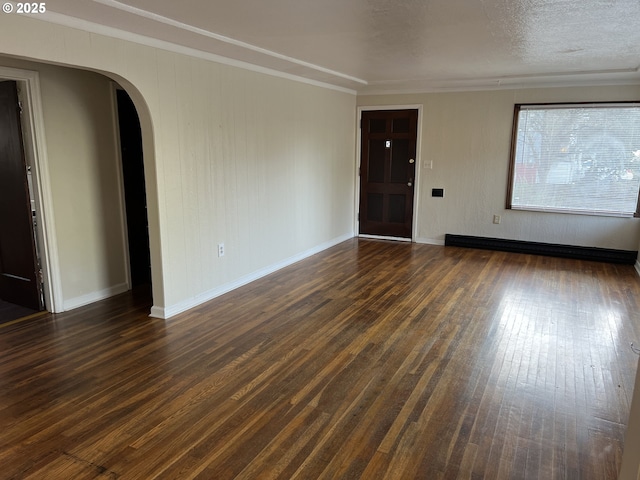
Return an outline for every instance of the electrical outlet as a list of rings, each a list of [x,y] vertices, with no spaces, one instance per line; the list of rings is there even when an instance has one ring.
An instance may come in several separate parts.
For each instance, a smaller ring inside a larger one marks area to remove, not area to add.
[[[223,257],[225,253],[225,248],[224,243],[219,243],[218,246],[218,257]]]
[[[500,224],[501,222],[501,216],[499,215],[494,215],[493,218],[493,223],[496,224]]]

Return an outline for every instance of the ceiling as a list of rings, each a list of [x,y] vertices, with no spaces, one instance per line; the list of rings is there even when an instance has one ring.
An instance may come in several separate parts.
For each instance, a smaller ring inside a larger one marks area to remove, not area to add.
[[[97,30],[163,46],[210,58],[219,56],[361,93],[373,93],[505,88],[526,86],[581,85],[640,83],[640,0],[235,0],[57,0],[47,4],[48,12],[44,19],[96,31],[96,24],[111,28]]]

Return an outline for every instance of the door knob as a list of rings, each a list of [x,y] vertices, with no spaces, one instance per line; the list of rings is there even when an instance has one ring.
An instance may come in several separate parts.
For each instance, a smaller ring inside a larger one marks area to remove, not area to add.
[[[409,163],[411,164],[415,163],[415,159],[411,158],[410,160],[409,158]]]

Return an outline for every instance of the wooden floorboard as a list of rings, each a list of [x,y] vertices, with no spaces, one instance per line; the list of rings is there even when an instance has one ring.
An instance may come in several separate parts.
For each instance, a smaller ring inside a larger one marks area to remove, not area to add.
[[[625,431],[638,358],[629,345],[640,341],[640,280],[632,266],[458,248],[353,239],[166,321],[149,318],[147,297],[125,294],[59,315],[48,315],[0,328],[0,478],[13,479],[193,479],[616,479],[621,461]]]

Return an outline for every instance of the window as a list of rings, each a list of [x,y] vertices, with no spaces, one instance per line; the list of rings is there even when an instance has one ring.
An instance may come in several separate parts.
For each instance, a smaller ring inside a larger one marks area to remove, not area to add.
[[[589,214],[594,215],[637,216],[640,181],[640,103],[516,105],[514,119],[508,200],[508,208],[526,210]]]

